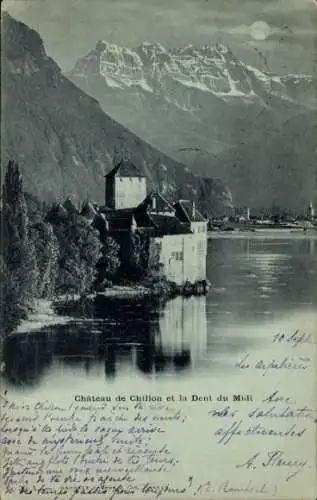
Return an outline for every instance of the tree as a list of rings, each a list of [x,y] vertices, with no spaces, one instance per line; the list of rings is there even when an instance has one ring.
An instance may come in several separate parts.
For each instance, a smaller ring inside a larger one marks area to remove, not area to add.
[[[116,241],[119,247],[119,253],[121,262],[117,274],[118,279],[122,279],[130,281],[138,281],[146,275],[148,270],[148,260],[149,238],[148,233],[141,230],[136,230],[135,232],[127,231],[122,231],[116,234]]]
[[[25,192],[24,195],[27,207],[30,230],[30,235],[35,249],[39,275],[38,279],[37,292],[40,297],[45,298],[51,298],[54,294],[57,275],[57,268],[59,248],[57,239],[53,231],[52,225],[44,220],[46,215],[45,204],[32,194]]]
[[[67,213],[62,218],[56,209],[52,215],[48,215],[48,220],[52,225],[59,246],[58,267],[56,287],[56,292],[64,294],[81,294],[90,290],[95,279],[96,275],[96,264],[100,257],[101,244],[98,233],[84,217],[74,213]]]
[[[49,298],[54,297],[58,270],[58,264],[59,248],[58,241],[53,231],[51,224],[40,221],[32,225],[30,231],[35,249],[39,275],[38,284],[38,295],[43,298]]]
[[[21,319],[27,316],[28,311],[33,307],[34,299],[37,294],[38,272],[35,249],[30,234],[30,230],[27,209],[23,192],[23,184],[18,164],[13,161],[9,161],[5,177],[3,189],[3,207],[1,215],[1,232],[2,242],[1,249],[2,259],[1,272],[3,281],[2,286],[2,309],[1,313],[5,331],[8,331],[15,327]]]
[[[137,231],[131,234],[130,241],[131,248],[130,249],[130,256],[128,264],[128,270],[131,277],[135,279],[139,279],[147,274],[148,268],[148,260],[149,244],[149,240],[147,234]]]
[[[120,257],[120,245],[112,237],[108,236],[104,239],[104,243],[101,250],[101,256],[97,264],[97,271],[96,288],[100,290],[104,287],[108,280],[113,279],[116,275],[119,269],[121,264]]]

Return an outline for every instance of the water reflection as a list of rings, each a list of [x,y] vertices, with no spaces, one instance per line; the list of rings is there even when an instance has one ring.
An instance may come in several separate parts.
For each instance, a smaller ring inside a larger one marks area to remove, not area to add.
[[[302,238],[284,237],[282,239],[251,236],[247,237],[234,239],[216,239],[210,242],[210,258],[207,262],[208,272],[213,285],[207,304],[207,316],[212,315],[215,323],[238,324],[270,321],[274,318],[278,318],[302,306],[313,307],[317,302],[317,288],[316,284],[317,270],[316,239],[312,237]]]
[[[63,366],[84,369],[88,375],[96,365],[104,364],[105,378],[111,379],[118,373],[122,364],[127,364],[145,374],[154,374],[166,371],[172,373],[188,369],[192,363],[199,362],[199,354],[205,351],[207,343],[206,308],[206,297],[187,298],[179,297],[169,302],[163,309],[153,307],[149,304],[133,304],[120,301],[111,303],[111,309],[105,300],[96,302],[95,318],[81,318],[66,325],[44,328],[37,332],[13,335],[7,339],[4,345],[5,376],[10,383],[18,386],[33,385],[38,383],[48,372],[50,366],[57,363]]]
[[[161,315],[159,323],[160,335],[159,340],[162,351],[165,355],[168,351],[177,355],[181,352],[190,351],[191,363],[193,369],[199,364],[207,349],[207,331],[206,308],[206,296],[192,297],[186,299],[179,297],[167,303],[165,308]],[[182,363],[180,358],[177,363]]]

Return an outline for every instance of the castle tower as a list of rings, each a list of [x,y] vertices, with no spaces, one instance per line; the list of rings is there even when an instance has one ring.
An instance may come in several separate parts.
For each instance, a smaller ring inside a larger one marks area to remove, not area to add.
[[[118,209],[133,208],[140,204],[146,198],[146,178],[142,172],[134,165],[128,155],[124,155],[116,164],[112,170],[105,176],[105,205],[110,208],[117,210]]]

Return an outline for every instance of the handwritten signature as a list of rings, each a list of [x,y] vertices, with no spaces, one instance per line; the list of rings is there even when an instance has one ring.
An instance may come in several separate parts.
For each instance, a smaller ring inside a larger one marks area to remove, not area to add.
[[[237,468],[241,468],[254,469],[261,467],[265,469],[272,468],[279,468],[285,470],[285,481],[289,481],[301,472],[304,468],[308,466],[308,461],[309,460],[297,457],[295,458],[288,457],[284,451],[279,449],[270,450],[263,453],[257,452],[242,463],[236,465]]]

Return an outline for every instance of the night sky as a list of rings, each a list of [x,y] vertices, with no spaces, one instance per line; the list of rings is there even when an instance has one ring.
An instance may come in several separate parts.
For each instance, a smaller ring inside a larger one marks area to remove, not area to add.
[[[56,60],[64,71],[72,68],[77,59],[93,49],[99,39],[130,47],[135,47],[144,41],[159,42],[167,47],[181,47],[191,44],[198,46],[205,44],[212,45],[218,41],[228,44],[235,55],[247,62],[275,73],[305,73],[312,74],[317,45],[317,0],[101,0],[4,0],[3,5],[13,16],[29,25],[41,34],[48,54]]]

